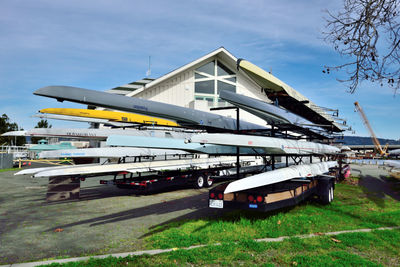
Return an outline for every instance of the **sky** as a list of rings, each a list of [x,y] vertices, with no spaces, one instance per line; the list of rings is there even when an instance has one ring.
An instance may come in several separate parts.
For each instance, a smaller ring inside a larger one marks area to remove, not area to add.
[[[268,71],[320,106],[338,109],[340,117],[345,118],[358,136],[369,136],[358,114],[354,112],[354,102],[358,101],[364,110],[377,136],[383,138],[400,139],[400,95],[396,96],[391,88],[370,83],[362,83],[354,94],[350,94],[346,85],[337,81],[344,73],[322,74],[324,66],[335,66],[344,61],[323,38],[325,9],[336,12],[341,6],[341,1],[310,0],[306,1],[238,0],[231,1],[209,0],[196,1],[190,0],[181,1],[79,0],[0,0],[0,114],[6,113],[11,121],[26,129],[33,128],[40,119],[30,117],[40,109],[54,107],[84,108],[84,106],[68,102],[59,103],[53,99],[32,95],[36,89],[50,85],[65,85],[98,90],[105,90],[144,78],[148,67],[149,56],[151,56],[151,78],[157,78],[202,56],[222,46],[238,58],[243,58]],[[49,120],[53,127],[88,127],[83,123]]]

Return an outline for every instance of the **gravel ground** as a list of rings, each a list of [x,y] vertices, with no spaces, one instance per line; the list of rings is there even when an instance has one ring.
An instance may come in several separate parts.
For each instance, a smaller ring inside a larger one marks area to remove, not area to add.
[[[22,262],[64,256],[81,256],[88,253],[99,254],[133,251],[143,249],[142,240],[144,235],[155,226],[174,220],[180,220],[186,218],[196,218],[208,216],[216,216],[224,211],[207,208],[208,198],[208,189],[199,190],[188,188],[182,188],[178,190],[147,195],[136,195],[130,190],[99,184],[99,180],[104,178],[90,178],[81,183],[81,200],[47,203],[45,197],[47,190],[47,179],[33,179],[28,176],[14,176],[14,171],[0,172],[0,264]]]

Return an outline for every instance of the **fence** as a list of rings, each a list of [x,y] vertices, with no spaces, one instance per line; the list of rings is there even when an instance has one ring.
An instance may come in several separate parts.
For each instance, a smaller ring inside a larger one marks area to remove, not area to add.
[[[13,154],[4,153],[0,153],[0,169],[5,169],[12,168],[13,166]]]

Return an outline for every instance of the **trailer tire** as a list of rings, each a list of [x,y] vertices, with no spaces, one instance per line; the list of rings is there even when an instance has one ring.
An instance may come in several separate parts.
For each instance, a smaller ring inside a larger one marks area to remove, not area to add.
[[[319,197],[320,202],[325,205],[329,204],[333,201],[334,197],[334,187],[332,182],[329,182],[325,184],[324,185],[320,192]]]
[[[195,188],[200,189],[204,187],[206,183],[206,180],[204,175],[203,174],[199,174],[198,176],[197,174],[194,180],[194,184]]]
[[[205,184],[206,187],[211,187],[213,184],[213,178],[212,180],[211,175],[206,175]]]

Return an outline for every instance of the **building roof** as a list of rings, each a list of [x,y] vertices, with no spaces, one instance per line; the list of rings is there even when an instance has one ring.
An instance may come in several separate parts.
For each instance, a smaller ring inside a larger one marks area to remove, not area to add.
[[[143,79],[133,82],[116,87],[109,90],[107,90],[107,92],[121,95],[126,95],[133,92],[138,89],[142,88],[143,87],[147,84],[155,80],[156,79],[150,78],[143,78]]]

